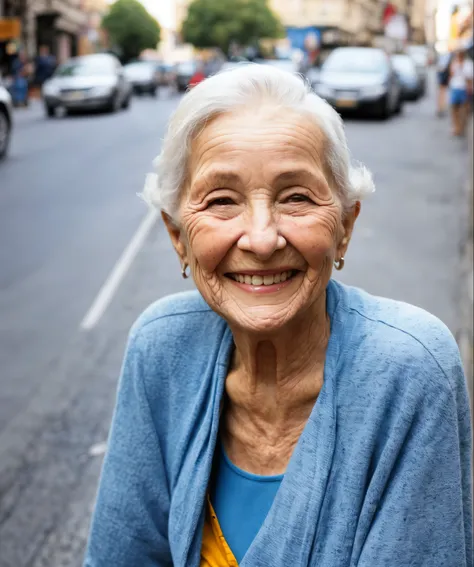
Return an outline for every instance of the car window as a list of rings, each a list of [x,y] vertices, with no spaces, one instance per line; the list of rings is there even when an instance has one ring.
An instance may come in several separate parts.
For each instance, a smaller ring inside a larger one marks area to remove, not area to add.
[[[416,73],[416,67],[414,62],[411,57],[407,56],[399,55],[401,56],[393,56],[392,60],[395,70],[401,73],[412,73],[410,74]]]
[[[381,51],[370,49],[349,49],[337,49],[330,54],[323,66],[325,71],[338,72],[375,73],[379,73],[385,71],[388,65],[388,60],[386,54]]]
[[[182,63],[177,66],[177,69],[178,73],[183,74],[192,74],[195,72],[196,68],[195,64],[190,62],[188,63]]]
[[[115,70],[114,61],[110,60],[90,58],[86,58],[82,59],[78,59],[69,61],[64,64],[59,66],[55,73],[55,76],[60,77],[102,75],[112,74]]]

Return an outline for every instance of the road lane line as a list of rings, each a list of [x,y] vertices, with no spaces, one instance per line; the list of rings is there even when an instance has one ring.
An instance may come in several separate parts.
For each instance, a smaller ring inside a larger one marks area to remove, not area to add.
[[[116,263],[113,269],[100,290],[93,303],[80,324],[80,328],[87,331],[95,327],[105,312],[138,253],[142,247],[149,233],[156,221],[158,217],[157,211],[151,209],[144,218],[131,240]]]

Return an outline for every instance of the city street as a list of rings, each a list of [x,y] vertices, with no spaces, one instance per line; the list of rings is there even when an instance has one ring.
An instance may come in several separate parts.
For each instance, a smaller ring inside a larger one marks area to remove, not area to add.
[[[135,98],[130,109],[113,115],[99,114],[46,120],[39,102],[17,112],[10,156],[0,166],[0,479],[0,567],[80,567],[128,329],[140,312],[152,301],[167,294],[191,288],[192,283],[181,278],[180,268],[161,221],[153,222],[144,204],[137,196],[160,146],[168,116],[180,99],[164,96]],[[378,190],[363,205],[343,271],[336,277],[370,292],[414,303],[436,314],[456,334],[459,325],[458,294],[461,242],[466,221],[465,186],[467,175],[467,141],[451,138],[448,120],[435,118],[434,84],[429,95],[418,103],[406,104],[402,115],[386,122],[363,119],[347,119],[347,133],[354,158],[365,163],[373,172]]]

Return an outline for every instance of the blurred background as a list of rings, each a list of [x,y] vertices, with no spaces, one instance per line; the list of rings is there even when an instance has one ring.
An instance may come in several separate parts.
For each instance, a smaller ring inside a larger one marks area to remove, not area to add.
[[[136,197],[158,152],[168,119],[185,91],[215,72],[251,61],[303,74],[317,92],[342,114],[353,156],[373,170],[378,192],[363,205],[343,272],[337,275],[346,283],[421,306],[441,318],[457,338],[472,389],[472,82],[466,74],[467,103],[452,109],[450,95],[453,58],[472,62],[472,1],[441,0],[145,0],[0,0],[0,567],[81,566],[128,328],[150,301],[193,286],[183,278],[161,221]]]

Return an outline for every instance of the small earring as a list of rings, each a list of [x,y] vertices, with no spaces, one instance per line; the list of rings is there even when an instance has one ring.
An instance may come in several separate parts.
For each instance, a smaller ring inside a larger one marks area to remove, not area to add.
[[[181,274],[183,278],[183,279],[187,279],[189,276],[189,274],[187,272],[188,264],[184,262],[182,264],[182,269]]]
[[[334,262],[334,266],[336,270],[340,270],[339,271],[343,269],[345,262],[345,261],[344,257],[341,257],[340,259]]]

